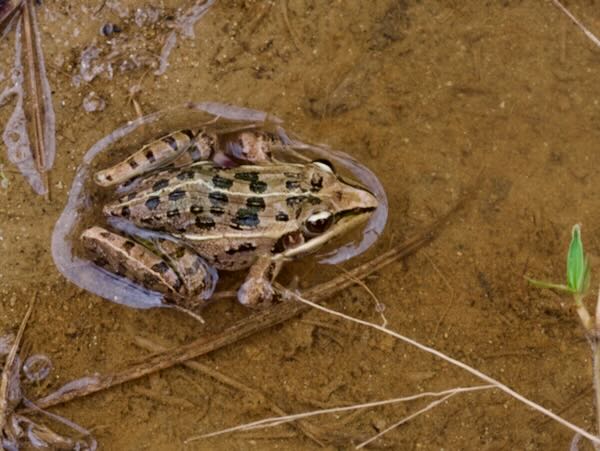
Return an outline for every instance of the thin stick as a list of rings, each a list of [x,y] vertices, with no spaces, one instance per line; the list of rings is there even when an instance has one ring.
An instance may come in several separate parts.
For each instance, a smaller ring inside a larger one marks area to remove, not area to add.
[[[33,41],[33,37],[32,20],[31,16],[32,12],[31,0],[25,0],[24,5],[24,9],[22,17],[27,61],[27,69],[29,92],[29,103],[32,110],[33,130],[34,142],[32,148],[32,152],[38,173],[42,179],[48,197],[49,195],[49,188],[48,175],[46,169],[46,152],[44,140],[43,119],[43,106],[41,106],[39,81],[37,76],[39,69],[36,63],[35,55],[37,55],[36,48]]]
[[[355,449],[361,449],[368,444],[374,441],[387,433],[392,430],[426,412],[432,409],[438,405],[444,402],[459,392],[455,392],[449,394],[438,400],[432,402],[423,408],[411,414],[385,429],[381,431],[377,434],[365,441],[356,446]],[[482,386],[485,387],[494,387],[492,386]]]
[[[535,410],[549,417],[573,431],[578,433],[587,438],[594,443],[600,444],[600,438],[571,423],[540,405],[532,401],[495,379],[462,362],[447,355],[435,349],[420,343],[415,340],[402,335],[396,332],[373,323],[368,322],[327,308],[310,301],[293,292],[288,292],[288,295],[307,305],[335,316],[375,329],[392,336],[421,350],[427,352],[464,370],[484,381],[495,386],[495,387]]]
[[[583,24],[583,23],[576,18],[560,1],[556,0],[552,0],[555,5],[556,6],[563,11],[563,13],[567,15],[580,29],[596,46],[600,47],[600,40],[587,28]]]
[[[444,399],[455,394],[495,388],[493,385],[480,385],[482,386],[464,387],[459,387],[439,392],[426,392],[413,395],[384,400],[358,404],[348,406],[322,409],[285,416],[267,418],[249,423],[198,436],[191,437],[183,442],[186,444],[200,439],[213,437],[227,433],[272,427],[285,423],[314,416],[377,407],[411,401],[427,397],[435,397],[444,396]]]
[[[0,433],[5,427],[8,414],[8,392],[10,383],[10,379],[15,368],[13,368],[16,356],[29,318],[33,309],[37,294],[37,292],[25,314],[10,351],[6,358],[0,382]]]

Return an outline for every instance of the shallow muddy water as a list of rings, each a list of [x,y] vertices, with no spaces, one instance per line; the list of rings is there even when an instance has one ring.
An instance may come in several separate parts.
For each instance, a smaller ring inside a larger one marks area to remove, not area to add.
[[[404,241],[445,213],[476,182],[468,201],[431,244],[366,281],[384,307],[389,327],[470,364],[589,431],[594,427],[590,352],[568,298],[529,287],[522,276],[562,281],[571,225],[581,222],[584,242],[591,257],[594,287],[598,283],[600,214],[595,166],[600,163],[600,51],[550,1],[416,1],[216,0],[187,36],[173,21],[194,2],[163,1],[152,9],[143,0],[44,2],[37,11],[56,119],[56,159],[50,177],[51,201],[36,195],[1,150],[0,160],[9,185],[0,187],[0,333],[16,329],[35,293],[39,296],[25,336],[28,353],[49,355],[54,369],[44,383],[25,387],[30,398],[41,397],[74,378],[115,372],[149,353],[134,344],[137,336],[171,347],[223,329],[249,312],[229,299],[214,303],[204,310],[205,326],[175,310],[136,310],[105,301],[70,284],[54,267],[49,240],[83,156],[94,143],[131,119],[188,101],[215,101],[270,112],[304,140],[343,150],[370,168],[385,187],[390,205],[386,232],[367,253],[342,265],[349,269]],[[478,383],[470,375],[388,337],[315,311],[199,359],[203,364],[260,392],[287,413],[365,402]],[[52,409],[92,431],[102,449],[181,449],[187,437],[274,415],[269,404],[200,372],[180,366]],[[371,446],[395,449],[567,449],[573,433],[496,391],[489,391],[457,396],[392,432]],[[425,405],[418,402],[316,419],[329,449],[348,449]],[[291,426],[282,426],[262,431],[208,439],[187,444],[188,449],[314,449],[318,445]],[[350,315],[380,322],[374,300],[358,285],[335,295],[325,305]],[[282,281],[298,274],[302,287],[341,273],[340,269],[296,262],[285,270]],[[600,35],[600,13],[593,1],[571,1],[568,8]],[[7,86],[14,55],[14,31],[0,42],[0,91]],[[166,67],[160,65],[161,50],[173,30],[178,32]],[[14,102],[0,108],[0,124],[8,121]],[[100,33],[109,22],[113,27],[109,37]]]

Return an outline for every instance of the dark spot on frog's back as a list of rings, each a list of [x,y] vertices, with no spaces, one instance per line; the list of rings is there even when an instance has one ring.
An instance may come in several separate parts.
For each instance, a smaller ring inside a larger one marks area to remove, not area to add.
[[[161,190],[165,188],[169,185],[169,181],[166,179],[162,179],[153,184],[152,191],[157,191]]]
[[[149,210],[153,210],[157,208],[160,203],[160,200],[158,196],[152,196],[146,200],[145,205]]]
[[[138,164],[133,158],[129,158],[127,161],[127,162],[132,169],[136,169],[139,165]]]
[[[205,230],[209,230],[215,227],[215,222],[211,217],[203,216],[197,216],[195,220],[195,225],[200,229]]]
[[[321,201],[318,197],[313,196],[309,196],[302,195],[298,196],[293,196],[286,198],[286,202],[289,207],[294,207],[304,202],[308,202],[313,205],[316,205],[322,202]]]
[[[239,172],[234,175],[234,178],[240,180],[251,182],[259,181],[258,180],[259,176],[257,172]]]
[[[260,222],[257,213],[252,209],[245,208],[241,208],[237,211],[236,216],[233,220],[233,222],[236,226],[243,227],[256,227]]]
[[[175,208],[168,211],[167,212],[167,218],[179,217],[180,215],[179,209]]]
[[[194,177],[194,171],[188,170],[187,170],[180,173],[176,176],[178,180],[183,181],[188,180],[192,180]]]
[[[215,175],[212,179],[212,182],[215,188],[220,189],[230,189],[233,184],[233,180],[223,177],[219,175]]]
[[[228,198],[226,194],[218,191],[214,191],[214,192],[209,193],[208,197],[212,204],[212,205],[217,206],[223,205],[228,203]]]
[[[295,190],[300,188],[300,182],[297,180],[290,180],[286,181],[286,189],[290,191]]]
[[[214,206],[210,208],[210,212],[212,215],[219,216],[223,215],[225,212],[225,211],[222,207]]]
[[[267,183],[264,182],[259,180],[254,180],[256,181],[251,182],[249,187],[251,191],[252,191],[259,194],[265,192],[267,188]]]
[[[130,216],[130,207],[126,206],[123,206],[121,210],[121,216],[125,218],[131,217]]]
[[[185,197],[187,192],[181,189],[177,189],[168,194],[170,195],[168,196],[170,201],[177,201]]]

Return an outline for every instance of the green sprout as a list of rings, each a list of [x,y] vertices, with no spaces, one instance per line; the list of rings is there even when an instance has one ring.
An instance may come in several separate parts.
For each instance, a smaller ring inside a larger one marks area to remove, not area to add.
[[[575,224],[572,229],[572,235],[567,256],[567,268],[566,272],[567,284],[562,284],[527,278],[528,281],[533,285],[540,288],[547,288],[570,293],[572,294],[580,317],[584,325],[588,330],[592,327],[590,318],[586,308],[582,302],[589,289],[590,283],[590,268],[587,256],[584,251],[581,235],[581,229],[579,224]]]
[[[588,262],[587,255],[585,255],[581,238],[580,224],[576,224],[572,229],[572,236],[567,256],[567,285],[527,278],[530,283],[539,288],[548,288],[583,296],[587,293],[590,282],[590,268]]]

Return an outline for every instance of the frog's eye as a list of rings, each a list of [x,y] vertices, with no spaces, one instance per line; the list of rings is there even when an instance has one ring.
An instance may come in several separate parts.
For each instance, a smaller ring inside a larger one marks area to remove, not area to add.
[[[323,159],[313,160],[313,164],[320,168],[322,170],[331,173],[335,174],[335,169],[333,165],[329,160]]]
[[[318,235],[323,233],[333,224],[334,216],[332,213],[326,211],[322,211],[313,214],[307,218],[304,225],[307,232],[312,235]]]

